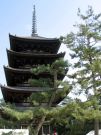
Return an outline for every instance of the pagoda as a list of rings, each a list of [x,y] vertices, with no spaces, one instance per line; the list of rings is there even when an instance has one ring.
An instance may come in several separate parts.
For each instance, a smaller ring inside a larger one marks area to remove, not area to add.
[[[31,79],[48,78],[52,78],[52,74],[51,76],[48,72],[41,73],[37,75],[32,73],[31,70],[33,68],[38,66],[39,65],[45,65],[50,64],[50,65],[56,60],[64,57],[65,53],[58,53],[61,43],[59,39],[55,38],[48,38],[42,37],[37,34],[36,22],[35,5],[34,8],[33,14],[32,29],[32,33],[30,37],[22,37],[9,34],[10,45],[10,49],[7,49],[8,62],[8,66],[4,66],[5,75],[7,83],[7,86],[3,85],[1,85],[1,89],[3,96],[4,99],[6,103],[12,103],[16,105],[14,106],[21,107],[31,107],[31,105],[29,101],[27,99],[32,95],[30,94],[44,91],[44,89],[40,87],[37,87],[31,86],[29,82],[28,81],[31,77]],[[58,100],[58,98],[53,102],[52,106],[56,106],[61,100],[60,97]],[[64,76],[63,74],[58,74],[58,79],[61,80],[65,77]]]

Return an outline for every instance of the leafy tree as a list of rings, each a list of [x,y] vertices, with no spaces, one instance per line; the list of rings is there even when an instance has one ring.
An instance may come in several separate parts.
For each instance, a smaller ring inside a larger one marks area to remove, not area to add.
[[[45,83],[44,82],[44,87],[48,87],[48,89],[52,88],[54,90],[51,92],[46,93],[48,92],[46,92],[42,93],[40,97],[38,98],[42,97],[44,101],[45,100],[48,100],[48,102],[46,106],[49,108],[51,107],[54,101],[57,97],[58,96],[60,98],[65,95],[66,96],[69,91],[69,87],[67,88],[68,87],[63,87],[61,92],[61,89],[60,92],[58,87],[59,85],[63,85],[63,83],[61,84],[60,80],[59,82],[58,79],[58,74],[64,74],[65,76],[65,71],[68,66],[68,62],[66,61],[61,60],[63,59],[58,59],[60,60],[56,60],[53,64],[52,62],[52,65],[48,65],[46,66],[42,65],[34,69],[32,69],[32,72],[38,74],[43,72],[47,72],[46,71],[53,76],[53,84],[50,80],[47,84]],[[44,122],[47,116],[47,114],[42,114],[44,115],[40,118],[36,127],[36,131],[35,134],[38,135],[39,132],[41,127],[42,127],[42,125]],[[63,89],[63,88],[65,88],[64,92]],[[35,98],[32,99],[35,101]],[[50,85],[47,85],[48,84]]]
[[[62,74],[64,77],[66,72],[65,72],[68,67],[68,62],[63,60],[64,59],[59,59],[50,65],[46,65],[48,66],[42,65],[41,65],[36,68],[31,69],[31,72],[33,72],[33,74],[40,74],[46,72],[50,74],[51,75],[51,79],[47,79],[42,78],[38,80],[39,79],[29,79],[28,82],[29,82],[31,86],[36,87],[38,87],[37,86],[42,88],[42,91],[40,92],[33,93],[28,99],[29,103],[30,101],[33,107],[28,109],[29,110],[21,110],[11,105],[2,106],[2,114],[3,119],[6,115],[6,118],[14,123],[27,123],[29,126],[29,128],[34,135],[38,135],[39,132],[45,120],[47,119],[51,121],[57,116],[60,117],[59,114],[60,113],[62,108],[57,106],[58,107],[52,107],[55,101],[61,100],[66,97],[69,92],[71,88],[71,87],[68,82],[63,82],[59,80],[58,79],[58,75],[61,74]],[[33,123],[37,123],[35,127],[35,130],[33,130]],[[42,102],[47,104],[44,106],[42,106]]]
[[[63,40],[63,41],[67,46],[70,50],[70,54],[71,58],[73,61],[71,64],[71,69],[74,71],[67,77],[69,77],[74,90],[77,91],[78,94],[83,93],[87,96],[87,100],[90,102],[86,102],[85,105],[77,109],[77,113],[79,109],[80,112],[81,110],[81,115],[80,113],[74,114],[76,118],[77,117],[82,118],[83,115],[86,116],[88,115],[88,119],[89,118],[95,119],[95,135],[98,135],[99,124],[100,114],[101,113],[100,110],[99,102],[101,85],[101,49],[100,45],[101,37],[101,14],[94,14],[94,12],[91,6],[89,6],[87,11],[85,15],[81,13],[80,9],[78,9],[78,15],[80,18],[81,23],[80,24],[76,24],[75,27],[77,28],[77,32],[73,33],[74,32],[69,33]],[[91,95],[91,90],[94,93],[92,94]],[[89,109],[87,110],[84,109]]]

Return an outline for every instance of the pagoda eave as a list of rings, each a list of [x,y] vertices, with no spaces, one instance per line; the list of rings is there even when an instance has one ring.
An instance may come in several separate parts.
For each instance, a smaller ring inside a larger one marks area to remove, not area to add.
[[[15,73],[28,74],[32,74],[31,69],[23,69],[13,68],[8,66],[4,66],[5,73],[6,72],[11,73]]]
[[[43,77],[53,79],[53,74],[52,76],[49,72],[45,72],[38,74],[36,74],[31,71],[31,69],[17,69],[10,67],[6,66],[8,67],[4,66],[4,69],[7,82],[7,85],[11,86],[19,84],[17,83],[20,82],[20,85],[24,80],[28,80],[27,81],[32,78],[34,79],[38,78],[37,79],[41,78],[45,78]],[[64,77],[67,72],[67,71],[66,69],[65,74],[58,73],[58,80],[63,80]],[[15,79],[16,77],[16,81],[15,83]]]
[[[40,42],[40,40],[44,42],[45,42],[45,41],[49,43],[50,42],[57,42],[59,45],[60,41],[58,38],[49,38],[38,36],[39,35],[33,36],[31,36],[27,37],[29,36],[25,37],[27,36],[23,37],[19,36],[14,35],[16,36],[9,34],[9,37],[10,41],[14,41],[12,40],[17,41],[18,40],[22,41],[26,40],[24,41],[29,41],[29,43],[32,39],[33,42],[36,41]]]
[[[60,57],[64,57],[65,56],[65,52],[56,54],[48,54],[42,53],[44,54],[38,53],[40,54],[34,53],[30,53],[32,52],[27,53],[21,52],[16,52],[12,50],[8,50],[7,48],[7,53],[11,55],[17,56],[21,57],[19,56],[28,57],[35,57],[33,58],[39,57],[37,58],[44,57],[56,57],[56,58]]]
[[[18,92],[23,93],[29,93],[38,92],[42,92],[51,90],[52,92],[53,88],[43,87],[16,87],[6,86],[2,86],[1,84],[1,88],[2,92],[4,92],[5,94],[6,91],[11,92],[16,92],[20,93]]]
[[[44,50],[44,48],[49,48],[52,53],[57,53],[57,52],[59,48],[61,43],[59,39],[57,38],[49,38],[41,37],[37,35],[33,37],[34,36],[30,37],[22,37],[14,36],[9,34],[10,46],[12,50],[17,51],[21,51],[17,49],[20,48],[18,47],[22,48],[23,51],[23,46],[25,49],[26,45],[25,43],[27,43],[30,49],[31,46],[33,48],[34,46],[34,49],[38,47],[40,47],[40,49]],[[23,45],[24,46],[21,45],[22,43]],[[54,50],[53,48],[54,46]]]
[[[35,87],[15,87],[5,86],[1,86],[1,90],[5,101],[8,102],[14,102],[12,101],[16,102],[16,99],[18,103],[19,101],[19,99],[23,101],[25,100],[23,99],[26,99],[31,96],[32,93],[41,92],[43,92],[49,90],[49,88]],[[52,87],[51,90],[53,90]]]
[[[16,52],[11,50],[7,50],[7,53],[9,66],[14,68],[18,68],[25,65],[31,65],[32,68],[34,64],[35,65],[41,65],[46,64],[44,65],[51,64],[57,59],[62,58],[65,56],[65,53],[53,54],[39,54],[35,53],[37,54],[30,53],[26,53]]]
[[[9,102],[13,103],[11,102],[18,103],[24,103],[22,101],[28,97],[30,97],[32,93],[41,92],[46,92],[44,91],[48,92],[49,91],[49,88],[35,87],[30,88],[32,87],[28,88],[30,87],[26,88],[28,87],[25,88],[24,86],[23,88],[19,87],[15,87],[5,86],[1,86],[1,89],[5,102]],[[56,98],[54,101],[52,106],[55,106],[61,102],[62,99],[63,101],[63,98]],[[44,102],[42,103],[46,104],[49,102]],[[51,88],[50,89],[52,91],[55,89]]]

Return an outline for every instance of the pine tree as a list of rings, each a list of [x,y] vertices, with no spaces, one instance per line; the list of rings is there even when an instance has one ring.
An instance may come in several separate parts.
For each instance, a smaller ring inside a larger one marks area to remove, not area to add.
[[[21,123],[25,123],[27,122],[31,131],[32,134],[34,135],[38,135],[39,132],[46,118],[47,119],[52,120],[52,118],[57,117],[54,115],[58,115],[61,110],[61,107],[52,107],[52,104],[54,104],[54,101],[58,99],[62,99],[66,97],[69,92],[71,88],[71,87],[67,81],[65,82],[58,80],[58,75],[61,74],[65,77],[66,71],[68,68],[68,62],[63,60],[64,59],[58,59],[50,65],[40,65],[35,68],[31,69],[31,73],[39,75],[38,74],[46,72],[50,74],[51,75],[53,79],[47,78],[49,79],[42,78],[38,80],[36,79],[29,79],[28,81],[32,87],[42,87],[43,89],[43,91],[34,93],[27,99],[31,103],[33,107],[28,109],[29,110],[20,110],[14,106],[10,105],[1,106],[2,108],[2,113],[1,118],[3,122],[4,120],[4,116],[13,123],[17,123],[15,124]],[[41,102],[45,102],[47,103],[46,106],[42,106]],[[33,128],[33,123],[36,125],[34,131]],[[3,123],[6,124],[6,122]],[[58,87],[61,86],[60,88]],[[3,115],[3,119],[2,117]],[[37,124],[36,122],[37,120]]]
[[[85,15],[81,13],[80,9],[78,9],[78,15],[80,18],[81,23],[79,24],[73,25],[77,28],[77,32],[74,33],[72,32],[69,34],[64,38],[64,42],[70,50],[70,55],[72,60],[73,58],[73,62],[71,63],[71,67],[73,71],[68,77],[70,78],[72,84],[75,91],[77,91],[77,93],[85,93],[87,97],[87,100],[91,103],[89,107],[83,109],[88,109],[88,111],[94,110],[93,111],[93,113],[96,115],[90,114],[92,115],[92,119],[95,119],[95,135],[98,135],[99,124],[99,120],[100,118],[98,114],[100,113],[100,109],[99,102],[101,86],[101,49],[100,45],[101,37],[101,14],[94,14],[94,12],[91,6],[89,6],[87,11]],[[94,93],[92,94],[91,95],[91,90]],[[83,110],[80,112],[84,111],[85,113],[85,110]],[[87,116],[90,117],[91,119],[91,116]],[[84,103],[87,104],[87,103],[88,102]]]

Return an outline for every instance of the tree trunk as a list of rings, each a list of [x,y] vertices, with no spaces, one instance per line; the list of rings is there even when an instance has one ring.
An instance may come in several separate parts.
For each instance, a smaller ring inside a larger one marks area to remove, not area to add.
[[[35,130],[35,135],[39,135],[38,134],[45,120],[46,116],[43,116],[37,126]]]
[[[100,120],[96,119],[94,121],[94,135],[99,135],[99,121]],[[92,75],[93,83],[94,95],[95,97],[98,93],[96,89],[97,85],[96,87],[95,75],[92,69]],[[92,65],[92,59],[91,56],[89,60],[91,65]],[[94,105],[95,111],[97,109],[96,105],[95,107]],[[97,101],[97,96],[96,99]]]
[[[54,75],[54,91],[49,102],[47,106],[50,107],[51,107],[52,104],[55,98],[56,94],[57,86],[57,82],[56,84],[57,80],[57,72],[55,70]],[[37,126],[36,127],[35,131],[35,135],[38,135],[41,128],[45,120],[46,116],[43,116],[40,120]]]
[[[95,119],[94,124],[94,133],[95,131],[94,135],[99,135],[99,120],[97,119]]]

